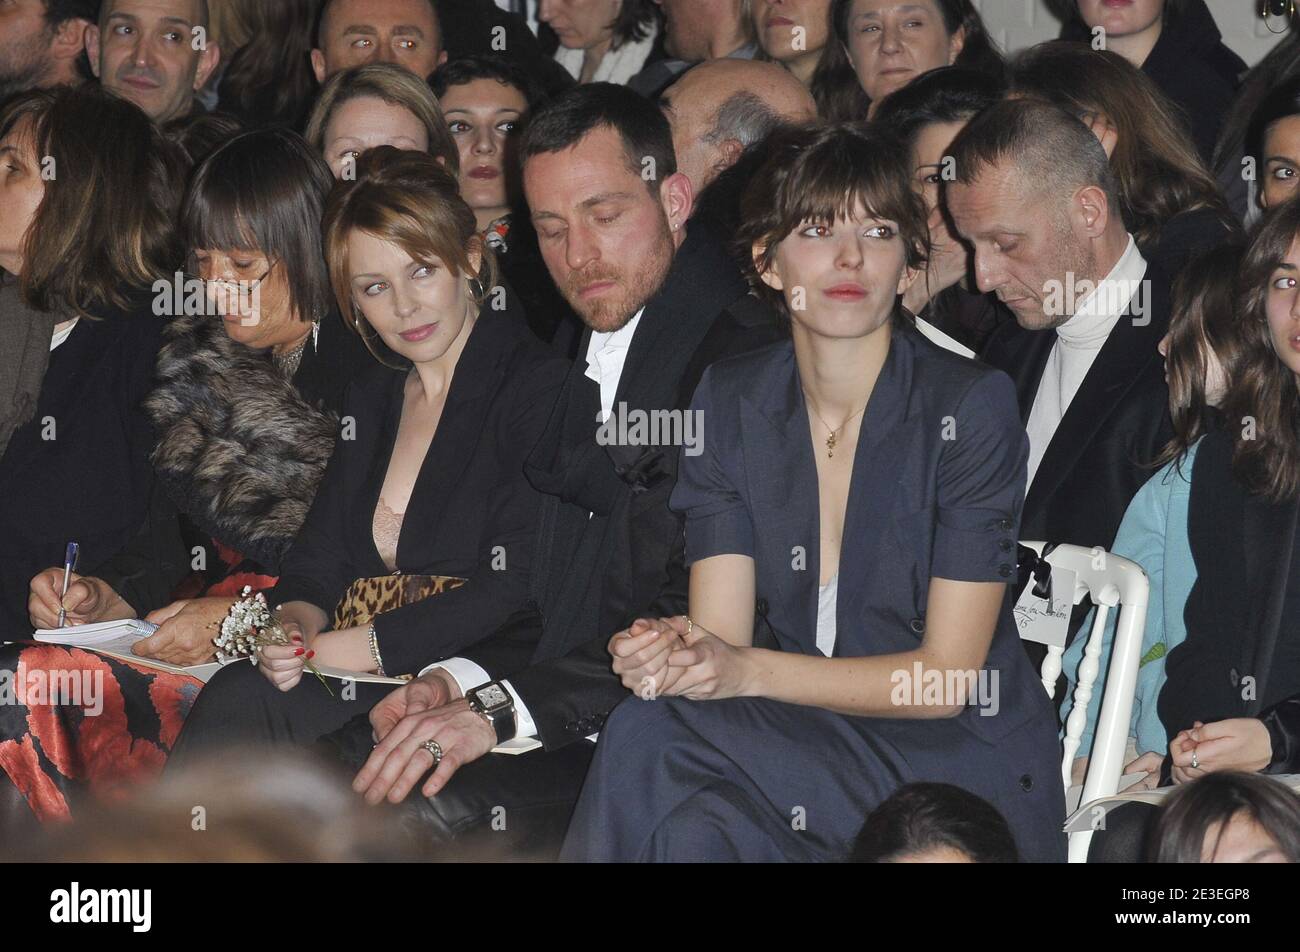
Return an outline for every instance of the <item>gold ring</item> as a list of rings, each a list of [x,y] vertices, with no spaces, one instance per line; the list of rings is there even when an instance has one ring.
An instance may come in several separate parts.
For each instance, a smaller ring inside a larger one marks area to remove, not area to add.
[[[686,618],[688,625],[687,632],[685,633],[688,637],[693,631],[693,621],[688,614]]]

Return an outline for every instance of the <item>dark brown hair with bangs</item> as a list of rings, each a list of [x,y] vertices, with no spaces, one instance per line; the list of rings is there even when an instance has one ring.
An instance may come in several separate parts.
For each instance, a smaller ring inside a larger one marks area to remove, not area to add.
[[[335,180],[324,160],[297,134],[275,127],[242,134],[210,154],[196,170],[180,212],[187,249],[256,250],[265,255],[272,266],[284,267],[291,304],[300,319],[307,322],[328,313],[332,298],[322,247],[320,224],[325,200]]]
[[[44,182],[44,194],[23,240],[23,263],[18,282],[25,302],[40,312],[56,311],[90,318],[100,308],[128,306],[128,293],[170,275],[181,262],[181,248],[174,222],[187,165],[181,150],[165,140],[141,109],[92,82],[76,88],[27,92],[8,99],[0,113],[0,138],[10,134],[21,122],[29,121],[23,136],[41,175],[51,160],[52,177]]]
[[[1211,428],[1215,411],[1207,402],[1205,384],[1211,355],[1218,361],[1225,375],[1229,393],[1242,371],[1242,365],[1254,344],[1255,332],[1239,315],[1238,275],[1244,250],[1240,244],[1225,244],[1193,258],[1173,282],[1172,312],[1166,361],[1174,436],[1153,465],[1162,466],[1175,460],[1181,461],[1192,444]]]
[[[790,318],[784,295],[761,280],[761,275],[771,268],[779,244],[802,224],[828,222],[853,214],[861,205],[869,216],[896,223],[906,250],[906,266],[923,270],[929,251],[927,216],[923,202],[911,186],[910,152],[893,133],[881,127],[852,123],[797,128],[778,134],[771,142],[768,158],[750,183],[742,203],[742,223],[736,240],[741,259],[753,265],[747,269],[753,287],[778,313]],[[896,321],[909,322],[910,318],[900,305],[895,312]]]
[[[344,319],[359,335],[377,359],[387,363],[377,350],[373,330],[363,330],[364,317],[353,301],[347,243],[350,233],[360,230],[403,248],[414,260],[427,264],[440,263],[458,275],[475,278],[479,285],[472,297],[480,307],[496,282],[496,268],[492,253],[479,236],[475,214],[460,196],[457,175],[426,153],[380,146],[363,153],[358,161],[356,181],[340,181],[329,196],[322,227],[333,291]],[[476,272],[470,259],[471,251],[481,254],[481,265]]]

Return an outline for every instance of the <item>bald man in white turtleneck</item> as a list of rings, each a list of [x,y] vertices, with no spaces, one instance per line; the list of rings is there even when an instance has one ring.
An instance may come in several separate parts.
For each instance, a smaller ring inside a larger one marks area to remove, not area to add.
[[[958,174],[943,195],[958,231],[975,249],[975,276],[981,291],[994,293],[1016,318],[994,332],[980,357],[1013,377],[1030,443],[1026,497],[1019,538],[1109,548],[1130,500],[1154,470],[1148,468],[1172,435],[1163,365],[1157,346],[1168,327],[1168,280],[1144,259],[1121,217],[1116,186],[1103,149],[1083,122],[1054,106],[1022,99],[999,103],[972,121],[949,148]]]

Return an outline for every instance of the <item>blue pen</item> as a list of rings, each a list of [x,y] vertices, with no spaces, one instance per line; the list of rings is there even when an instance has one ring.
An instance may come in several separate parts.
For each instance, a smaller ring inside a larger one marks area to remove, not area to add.
[[[58,618],[58,627],[63,628],[65,624],[66,612],[63,602],[66,597],[70,582],[70,577],[78,559],[79,553],[79,545],[75,542],[69,542],[66,547],[62,590],[61,597],[61,605]]]

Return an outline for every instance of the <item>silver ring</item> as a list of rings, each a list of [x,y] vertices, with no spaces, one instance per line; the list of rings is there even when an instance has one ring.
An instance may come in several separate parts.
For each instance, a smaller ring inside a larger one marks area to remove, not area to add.
[[[1191,763],[1190,765],[1192,769],[1199,769],[1198,753],[1194,749],[1192,756]]]
[[[443,753],[442,749],[436,740],[431,739],[424,742],[421,746],[429,752],[433,756],[435,768],[440,763],[443,758]]]

